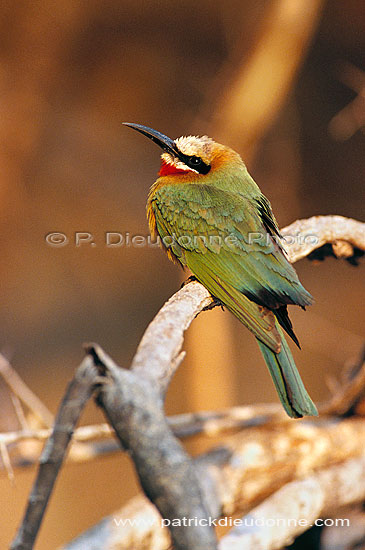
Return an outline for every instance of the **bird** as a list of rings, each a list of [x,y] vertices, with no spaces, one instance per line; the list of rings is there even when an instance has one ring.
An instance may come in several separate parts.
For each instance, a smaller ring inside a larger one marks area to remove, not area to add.
[[[147,137],[162,149],[161,164],[157,179],[150,188],[147,201],[147,218],[152,237],[157,238],[170,259],[189,269],[193,275],[210,293],[216,303],[224,306],[253,333],[256,338],[282,404],[289,417],[296,418],[319,415],[316,407],[307,392],[302,381],[283,331],[300,347],[287,311],[287,305],[297,305],[304,309],[313,303],[313,297],[302,285],[294,268],[288,259],[282,243],[281,234],[270,203],[249,173],[240,155],[232,149],[217,142],[207,136],[183,136],[174,140],[149,127],[134,123],[122,123]]]

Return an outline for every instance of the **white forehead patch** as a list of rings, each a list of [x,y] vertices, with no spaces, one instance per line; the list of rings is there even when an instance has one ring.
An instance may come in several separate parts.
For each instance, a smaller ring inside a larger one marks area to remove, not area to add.
[[[213,140],[207,136],[183,136],[176,139],[175,143],[180,151],[184,154],[190,156],[194,155],[196,156],[209,157],[214,144]]]

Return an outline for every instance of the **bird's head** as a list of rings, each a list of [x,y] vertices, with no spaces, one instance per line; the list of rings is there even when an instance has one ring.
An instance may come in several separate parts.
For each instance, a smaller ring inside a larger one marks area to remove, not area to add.
[[[164,152],[162,153],[161,158],[162,162],[159,176],[181,175],[204,176],[208,174],[211,170],[214,171],[221,167],[225,162],[234,161],[242,162],[241,158],[233,150],[218,143],[206,136],[186,136],[180,137],[174,140],[157,131],[142,125],[131,123],[123,123],[126,125],[138,131],[160,146]]]

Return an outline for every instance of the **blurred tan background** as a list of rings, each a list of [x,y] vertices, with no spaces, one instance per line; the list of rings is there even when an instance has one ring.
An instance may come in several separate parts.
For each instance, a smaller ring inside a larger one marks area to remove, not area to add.
[[[158,248],[105,247],[105,231],[148,235],[144,203],[159,166],[159,148],[120,124],[124,121],[143,123],[174,137],[189,133],[210,134],[239,150],[264,193],[270,198],[280,226],[316,214],[339,214],[364,220],[365,112],[364,92],[365,2],[358,0],[320,2],[312,0],[228,0],[221,4],[210,0],[175,2],[165,0],[109,2],[71,0],[23,2],[3,1],[0,10],[0,105],[1,343],[18,372],[54,413],[82,354],[81,343],[97,340],[120,365],[128,366],[145,327],[164,302],[181,285],[182,273]],[[187,357],[172,384],[167,401],[168,414],[278,399],[253,337],[229,314],[218,310],[200,315],[187,335]],[[318,266],[305,260],[296,265],[301,280],[317,300],[308,312],[290,310],[303,350],[295,353],[302,376],[315,401],[327,397],[326,374],[338,375],[345,361],[356,358],[364,339],[364,260],[358,268],[330,257]],[[39,550],[47,550],[69,540],[117,508],[139,489],[127,457],[118,454],[85,464],[66,466],[59,480],[38,543]],[[17,469],[14,487],[2,472],[0,479],[0,548],[7,547],[23,512],[25,499],[36,469]],[[70,240],[64,247],[51,247],[44,239],[49,232],[63,232]],[[74,234],[81,231],[93,233],[96,245],[75,246]],[[82,422],[103,420],[91,403]],[[0,429],[11,428],[5,406]],[[253,70],[267,57],[260,73]],[[189,446],[195,451],[201,447],[197,441]],[[227,128],[224,117],[233,117]]]

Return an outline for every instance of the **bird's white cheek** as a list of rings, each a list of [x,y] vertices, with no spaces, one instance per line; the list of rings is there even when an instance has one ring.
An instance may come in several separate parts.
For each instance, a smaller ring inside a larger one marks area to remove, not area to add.
[[[167,164],[171,165],[180,170],[187,171],[189,171],[193,173],[199,174],[199,172],[192,168],[188,166],[184,163],[175,157],[168,153],[164,153],[161,155],[161,159]]]

